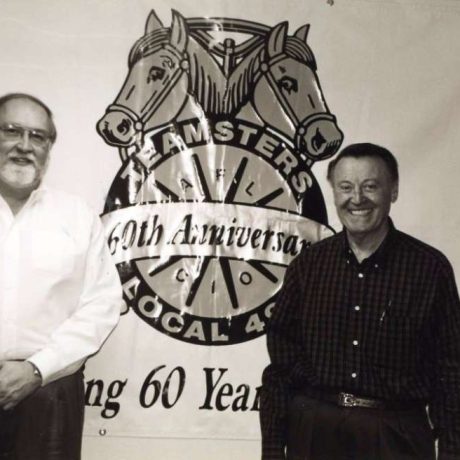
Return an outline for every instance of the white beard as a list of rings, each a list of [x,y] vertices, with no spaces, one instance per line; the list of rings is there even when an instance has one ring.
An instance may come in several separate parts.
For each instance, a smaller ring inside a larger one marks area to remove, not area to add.
[[[18,165],[9,161],[0,169],[0,180],[14,188],[29,188],[38,185],[42,175],[34,164]]]

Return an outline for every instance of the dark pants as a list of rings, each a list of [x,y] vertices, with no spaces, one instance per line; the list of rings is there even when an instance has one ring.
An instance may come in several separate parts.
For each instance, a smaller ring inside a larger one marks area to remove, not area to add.
[[[435,460],[435,444],[431,428],[424,408],[398,411],[362,408],[346,408],[337,406],[331,403],[320,401],[304,396],[296,396],[291,403],[289,411],[287,453],[287,460]]]
[[[14,409],[7,411],[0,409],[0,460],[80,460],[84,407],[84,392],[83,375],[80,371],[72,375],[62,378],[43,387],[17,405]]]

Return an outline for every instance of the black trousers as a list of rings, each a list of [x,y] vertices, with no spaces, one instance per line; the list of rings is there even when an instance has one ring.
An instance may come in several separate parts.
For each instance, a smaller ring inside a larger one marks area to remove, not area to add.
[[[340,407],[330,403],[316,400],[302,395],[294,396],[289,409],[287,452],[287,460],[435,460],[435,443],[431,428],[424,408],[398,411],[377,409]]]
[[[14,409],[7,411],[0,409],[0,460],[79,460],[81,455],[81,447],[84,411],[84,387],[82,370],[74,374],[60,379],[40,388],[33,394],[17,405]]]

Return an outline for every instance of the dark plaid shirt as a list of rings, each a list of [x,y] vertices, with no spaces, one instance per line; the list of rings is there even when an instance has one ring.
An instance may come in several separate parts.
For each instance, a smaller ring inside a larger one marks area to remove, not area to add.
[[[349,248],[344,231],[303,251],[288,268],[267,333],[267,340],[271,363],[264,372],[261,399],[261,420],[263,459],[283,459],[284,453],[287,403],[296,390],[307,386],[335,392],[345,391],[356,395],[388,400],[423,401],[429,405],[431,419],[439,439],[439,459],[460,459],[460,304],[452,268],[446,258],[437,250],[397,230],[392,226],[379,250],[359,264]]]

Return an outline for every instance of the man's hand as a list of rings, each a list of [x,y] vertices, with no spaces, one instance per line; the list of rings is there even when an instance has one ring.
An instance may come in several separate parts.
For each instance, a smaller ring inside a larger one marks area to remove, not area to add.
[[[11,409],[26,397],[38,389],[41,385],[41,378],[34,374],[34,370],[32,364],[26,361],[2,361],[0,364],[0,408],[6,410]]]

